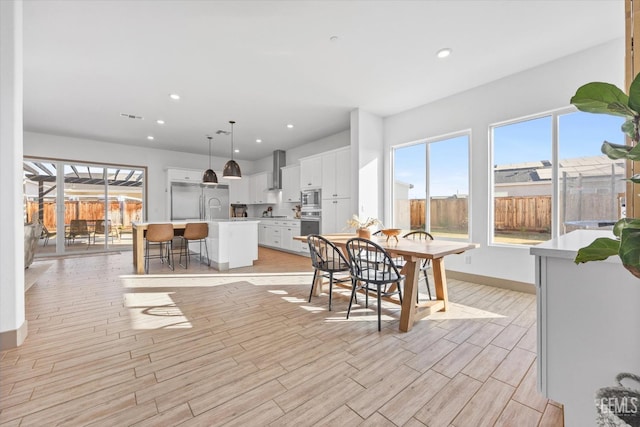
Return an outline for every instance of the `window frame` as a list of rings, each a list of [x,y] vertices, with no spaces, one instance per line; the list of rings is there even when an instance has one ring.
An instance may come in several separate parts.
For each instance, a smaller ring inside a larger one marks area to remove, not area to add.
[[[467,206],[467,238],[442,237],[443,240],[460,241],[470,242],[472,234],[472,163],[472,131],[470,128],[461,130],[404,143],[392,145],[390,156],[390,174],[391,188],[390,205],[391,224],[395,224],[394,210],[395,192],[396,150],[425,143],[425,155],[426,169],[424,178],[425,188],[425,202],[427,205],[425,208],[425,231],[431,232],[430,199],[430,178],[429,167],[430,155],[429,144],[440,142],[464,136],[467,136],[467,179],[468,183]]]

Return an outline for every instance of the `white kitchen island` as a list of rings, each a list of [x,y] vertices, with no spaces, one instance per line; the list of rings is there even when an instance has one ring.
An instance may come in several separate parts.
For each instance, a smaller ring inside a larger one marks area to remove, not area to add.
[[[536,256],[538,351],[538,386],[543,395],[564,405],[565,426],[570,427],[596,426],[596,412],[595,392],[601,388],[615,385],[614,379],[618,373],[625,372],[640,375],[640,281],[623,268],[618,256],[605,260],[576,265],[573,260],[579,248],[586,246],[599,237],[613,237],[612,231],[578,230],[531,248],[531,254]],[[631,411],[639,409],[628,401],[627,410]],[[621,404],[624,402],[608,402],[612,404]]]
[[[258,227],[259,221],[255,220],[215,220],[213,221],[208,221],[209,231],[207,242],[209,254],[209,258],[213,267],[221,271],[225,271],[231,269],[241,267],[252,266],[254,260],[258,260]]]

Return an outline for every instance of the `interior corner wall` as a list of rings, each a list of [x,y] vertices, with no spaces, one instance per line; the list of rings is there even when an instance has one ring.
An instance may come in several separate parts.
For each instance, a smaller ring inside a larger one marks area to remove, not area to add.
[[[570,99],[578,87],[590,81],[605,81],[624,88],[624,39],[620,38],[557,60],[429,104],[385,118],[384,123],[385,156],[389,159],[393,145],[408,143],[464,130],[471,129],[470,194],[470,222],[471,241],[480,244],[480,248],[467,252],[471,259],[470,265],[465,263],[464,256],[454,255],[446,258],[447,269],[472,274],[534,284],[534,257],[529,254],[529,247],[488,245],[492,229],[489,216],[491,195],[490,181],[491,167],[490,163],[489,126],[500,122],[567,107]],[[390,187],[385,189],[385,200],[392,200]],[[385,182],[391,182],[390,170],[386,170]],[[391,207],[386,207],[389,216]]]
[[[168,206],[167,169],[173,167],[204,171],[208,166],[208,156],[188,153],[111,143],[101,141],[31,132],[24,132],[24,156],[39,157],[70,160],[81,162],[89,162],[139,166],[147,167],[146,185],[147,221],[163,221],[169,219]],[[224,165],[228,159],[224,158],[212,157],[212,168],[221,176]],[[238,160],[244,175],[253,173],[253,162]]]
[[[0,199],[2,203],[0,207],[0,239],[3,243],[0,247],[0,350],[20,346],[24,340],[27,332],[25,312],[24,266],[24,230],[22,176],[23,73],[22,50],[22,1],[0,1],[0,91],[1,95],[0,100]]]
[[[385,165],[383,119],[373,114],[356,108],[351,114],[351,158],[352,170],[356,172],[356,176],[352,175],[352,194],[357,194],[357,200],[352,200],[352,205],[357,206],[356,210],[361,218],[371,217],[381,219],[385,224],[384,207],[384,190],[386,181],[384,175]]]

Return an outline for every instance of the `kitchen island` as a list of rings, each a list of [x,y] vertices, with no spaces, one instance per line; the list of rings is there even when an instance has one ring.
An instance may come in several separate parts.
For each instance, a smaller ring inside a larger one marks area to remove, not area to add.
[[[206,222],[209,227],[209,233],[207,239],[210,260],[214,268],[223,271],[238,267],[251,266],[258,257],[258,227],[259,221],[245,220],[229,220],[195,221],[166,221],[139,223],[134,222],[132,227],[133,235],[133,261],[135,272],[139,274],[144,274],[144,236],[149,225],[155,223],[172,223],[176,237],[182,235],[188,222]],[[174,246],[174,250],[179,249]]]

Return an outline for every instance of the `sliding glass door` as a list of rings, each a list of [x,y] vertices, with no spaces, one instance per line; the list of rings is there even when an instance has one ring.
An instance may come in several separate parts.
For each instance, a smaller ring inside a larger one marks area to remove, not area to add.
[[[43,231],[36,255],[44,255],[129,249],[132,247],[132,222],[144,220],[144,186],[145,168],[126,166],[87,164],[83,163],[34,159],[24,159],[25,217],[26,222],[42,222]],[[56,173],[63,170],[63,174]]]

